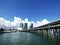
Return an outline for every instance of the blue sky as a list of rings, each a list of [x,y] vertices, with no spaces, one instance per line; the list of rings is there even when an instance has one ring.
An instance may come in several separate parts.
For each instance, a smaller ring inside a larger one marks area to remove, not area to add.
[[[31,21],[35,21],[39,20],[46,19],[50,21],[54,21],[55,20],[60,19],[60,0],[0,0],[0,17],[3,17],[9,20],[13,20],[14,15],[15,16],[19,17],[23,19],[27,18]]]

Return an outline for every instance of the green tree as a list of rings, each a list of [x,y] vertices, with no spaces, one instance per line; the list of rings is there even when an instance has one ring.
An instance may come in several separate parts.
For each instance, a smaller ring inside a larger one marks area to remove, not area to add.
[[[3,32],[5,30],[2,28],[1,27],[0,32]]]

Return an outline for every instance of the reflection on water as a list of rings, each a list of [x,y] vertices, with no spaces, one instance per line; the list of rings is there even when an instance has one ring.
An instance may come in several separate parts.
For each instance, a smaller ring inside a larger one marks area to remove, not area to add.
[[[8,33],[0,34],[0,45],[59,45],[60,43],[60,36],[54,35],[56,36],[46,35],[42,35],[38,33],[34,33],[22,32],[18,32],[14,33]]]

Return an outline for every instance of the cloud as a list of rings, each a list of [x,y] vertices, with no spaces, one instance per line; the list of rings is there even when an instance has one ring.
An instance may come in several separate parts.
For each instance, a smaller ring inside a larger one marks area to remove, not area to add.
[[[37,21],[36,25],[39,26],[46,24],[48,24],[50,22],[46,19],[41,20],[43,21]]]
[[[50,22],[46,19],[41,20],[43,21],[39,21],[33,22],[35,21],[29,21],[28,18],[26,18],[23,20],[20,18],[15,16],[13,21],[12,22],[8,20],[7,20],[4,18],[0,17],[0,28],[20,28],[20,23],[24,23],[22,24],[27,23],[28,24],[28,28],[29,28],[31,23],[33,23],[33,27],[37,27],[48,23]]]

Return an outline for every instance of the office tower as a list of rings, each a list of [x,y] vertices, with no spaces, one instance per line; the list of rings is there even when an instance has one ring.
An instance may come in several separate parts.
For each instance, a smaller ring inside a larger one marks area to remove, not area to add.
[[[20,23],[20,27],[23,28],[23,23]]]
[[[33,23],[31,23],[30,28],[33,28]]]
[[[27,30],[28,28],[28,24],[26,22],[24,25],[24,30]]]

